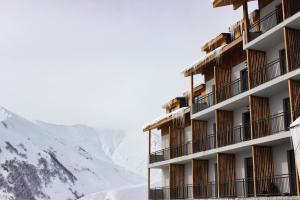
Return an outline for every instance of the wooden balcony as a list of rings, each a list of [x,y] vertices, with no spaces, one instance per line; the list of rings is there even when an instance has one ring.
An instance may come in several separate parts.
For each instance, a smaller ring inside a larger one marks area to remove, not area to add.
[[[271,80],[280,76],[286,73],[287,69],[286,64],[286,57],[284,56],[272,61],[268,63],[267,62],[266,53],[262,51],[250,50],[248,52],[249,59],[248,57],[249,62],[248,67],[249,65],[249,78],[250,88],[253,88]]]
[[[231,82],[225,83],[219,86],[217,90],[219,91],[217,94],[217,99],[218,103],[228,99],[248,90],[248,81],[247,79],[243,80],[239,78]]]
[[[167,148],[156,151],[150,154],[150,158],[149,163],[153,163],[160,162],[183,156],[187,155],[192,154],[192,143],[193,142],[189,141],[185,143],[185,144],[172,147],[173,148]]]
[[[149,198],[147,199],[152,200],[169,200],[171,199],[170,196],[172,196],[172,199],[188,199],[192,199],[192,194],[193,186],[191,185],[183,185],[185,186],[177,187],[159,187],[150,189],[148,193]]]
[[[194,102],[192,106],[192,113],[194,114],[201,111],[214,105],[215,105],[215,93],[213,92],[211,92],[207,94],[206,95],[201,97],[198,101]]]
[[[259,18],[260,13],[255,14],[255,19],[253,19],[254,23],[249,26],[249,41],[253,40],[254,39],[263,34],[277,25],[283,21],[283,13],[281,5],[280,7],[279,7],[272,11],[262,18]],[[258,12],[260,11],[255,11]]]

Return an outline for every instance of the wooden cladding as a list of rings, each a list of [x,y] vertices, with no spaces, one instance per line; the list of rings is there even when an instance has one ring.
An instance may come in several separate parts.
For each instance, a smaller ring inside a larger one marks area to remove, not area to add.
[[[253,146],[252,149],[253,160],[254,172],[254,178],[256,195],[258,196],[262,195],[266,193],[270,193],[272,189],[272,187],[274,180],[274,168],[272,151],[272,147]]]
[[[176,164],[171,164],[170,167],[170,195],[171,199],[176,199],[179,197],[184,197],[184,165]]]
[[[263,8],[272,2],[274,0],[258,0],[258,5],[259,9],[262,9]]]
[[[170,128],[169,124],[167,124],[165,125],[161,127],[160,126],[161,132],[161,136],[168,135],[170,132]]]
[[[217,146],[220,147],[227,145],[233,144],[234,142],[233,122],[233,111],[216,110],[216,124]]]
[[[171,126],[170,137],[170,154],[171,158],[182,156],[184,155],[184,128],[173,126]]]
[[[300,5],[299,0],[283,0],[285,13],[285,19],[292,16],[293,15],[299,11],[300,11]]]
[[[252,88],[263,83],[267,81],[267,70],[266,68],[267,64],[267,60],[266,53],[262,51],[252,50],[247,50],[248,58],[247,57],[248,61],[249,81],[249,85],[251,89]]]
[[[288,71],[291,71],[300,68],[300,30],[293,29],[289,28],[284,28],[285,38],[285,45],[287,57],[287,65]]]
[[[250,111],[251,131],[252,135],[251,133],[253,139],[265,136],[270,135],[271,131],[270,126],[270,116],[269,99],[264,97],[251,96],[249,97],[250,107]]]
[[[206,69],[203,73],[205,81],[206,82],[214,78],[214,68],[211,67],[211,68]]]
[[[207,121],[193,120],[192,132],[193,150],[194,154],[195,152],[204,151],[208,149],[208,128]]]
[[[290,99],[291,111],[292,111],[291,114],[292,121],[296,120],[300,115],[300,81],[292,80],[288,80],[289,92]]]
[[[227,68],[215,67],[215,71],[214,72],[215,76],[216,90],[216,101],[219,102],[220,102],[229,98],[232,96],[232,92],[230,82],[231,84],[232,80],[231,78],[232,72],[231,68]]]
[[[235,173],[235,155],[233,154],[222,154],[220,152],[217,156],[217,174],[219,174],[218,179],[218,190],[219,196],[220,198],[225,197],[235,197],[236,195]]]
[[[198,160],[194,159],[192,162],[193,170],[192,168],[193,174],[193,185],[194,187],[193,192],[194,198],[208,197],[209,193],[208,183],[209,181],[209,161],[207,160]]]

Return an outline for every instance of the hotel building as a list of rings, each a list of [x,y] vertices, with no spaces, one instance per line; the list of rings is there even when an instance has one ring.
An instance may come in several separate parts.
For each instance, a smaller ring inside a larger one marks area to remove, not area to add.
[[[189,78],[191,83],[190,91],[186,93],[181,97],[175,98],[163,106],[167,114],[158,118],[144,127],[143,131],[149,133],[149,160],[148,171],[149,199],[197,199],[220,198],[254,198],[279,197],[283,199],[293,198],[300,195],[300,187],[289,126],[291,122],[300,116],[300,0],[251,0],[257,4],[258,9],[248,14],[248,4],[250,0],[213,0],[213,7],[232,6],[234,10],[243,7],[243,19],[230,27],[229,31],[218,35],[210,41],[203,45],[202,50],[207,54],[193,64],[183,69],[184,76]],[[154,168],[161,170],[161,187],[151,187],[151,172]],[[158,131],[161,142],[160,151],[152,150],[151,137],[154,131]],[[194,80],[196,76],[204,76],[204,83],[198,83]]]

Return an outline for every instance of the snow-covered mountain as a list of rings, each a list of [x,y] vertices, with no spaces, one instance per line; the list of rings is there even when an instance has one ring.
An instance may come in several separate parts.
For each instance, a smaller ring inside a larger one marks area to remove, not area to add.
[[[103,197],[107,196],[106,191],[111,191],[116,188],[129,187],[134,188],[138,185],[143,185],[146,181],[145,177],[139,175],[145,171],[146,146],[141,146],[137,157],[128,147],[133,146],[129,141],[136,142],[131,139],[127,139],[122,131],[107,129],[98,129],[82,125],[67,126],[51,124],[39,121],[31,121],[23,118],[1,107],[0,110],[0,200],[71,200],[78,199],[84,196],[95,193]],[[137,170],[140,174],[135,173],[128,169]],[[128,163],[135,163],[127,166]]]

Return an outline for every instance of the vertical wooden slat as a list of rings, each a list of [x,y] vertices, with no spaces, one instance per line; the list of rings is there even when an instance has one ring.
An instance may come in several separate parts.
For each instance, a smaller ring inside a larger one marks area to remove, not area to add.
[[[171,199],[179,199],[184,197],[184,165],[178,164],[171,164],[170,167],[170,191]]]
[[[283,18],[284,20],[287,19],[287,11],[286,2],[285,4],[286,0],[281,0],[282,6]]]
[[[221,147],[226,145],[233,144],[234,142],[233,122],[233,111],[216,110],[216,125],[217,139],[218,147]]]
[[[289,36],[290,35],[286,32],[288,32],[287,27],[285,27],[283,28],[284,34],[284,42],[285,50],[286,70],[288,73],[290,70],[290,58],[289,60],[290,49],[288,43],[289,39],[290,41]]]
[[[218,153],[218,164],[217,162],[218,174],[221,176],[218,176],[218,184],[219,196],[220,198],[225,197],[235,197],[236,195],[235,173],[235,156],[234,154],[230,154]]]
[[[171,158],[182,156],[184,153],[184,146],[183,148],[184,142],[184,128],[180,125],[174,124],[174,122],[171,126],[170,139],[170,146]]]
[[[272,151],[272,147],[258,146],[253,146],[252,150],[253,152],[253,156],[255,173],[255,187],[256,195],[261,195],[266,193],[270,193],[272,189],[272,185],[274,181],[274,165]]]
[[[267,81],[268,76],[266,68],[267,64],[267,59],[265,51],[249,50],[247,52],[248,59],[247,57],[248,62],[249,80],[249,84],[250,88],[252,88],[263,83]]]
[[[265,97],[250,96],[250,114],[251,128],[253,139],[269,135],[271,134],[270,114],[269,101],[269,99]]]
[[[220,102],[227,99],[231,97],[232,93],[232,89],[230,83],[232,82],[231,78],[232,72],[231,73],[231,68],[227,67],[217,67],[216,69],[215,67],[215,72],[216,98],[216,102]]]
[[[300,7],[299,0],[283,0],[283,2],[285,9],[285,19],[289,18],[290,17],[296,13],[300,11]]]
[[[203,198],[208,197],[209,191],[208,185],[209,161],[207,160],[197,160],[195,159],[191,162],[193,162],[193,187],[194,185],[193,192],[194,198]]]
[[[207,121],[193,120],[192,140],[193,142],[193,150],[194,154],[196,152],[204,151],[208,149],[208,130]]]
[[[300,81],[294,80],[288,80],[288,84],[289,90],[290,99],[291,113],[292,121],[296,120],[300,115]]]
[[[243,4],[243,13],[244,29],[245,37],[244,39],[246,44],[248,43],[249,39],[249,18],[248,9],[248,5],[247,1],[244,1]]]
[[[284,29],[285,45],[287,57],[288,69],[290,71],[300,68],[300,30],[293,29],[285,27]]]

